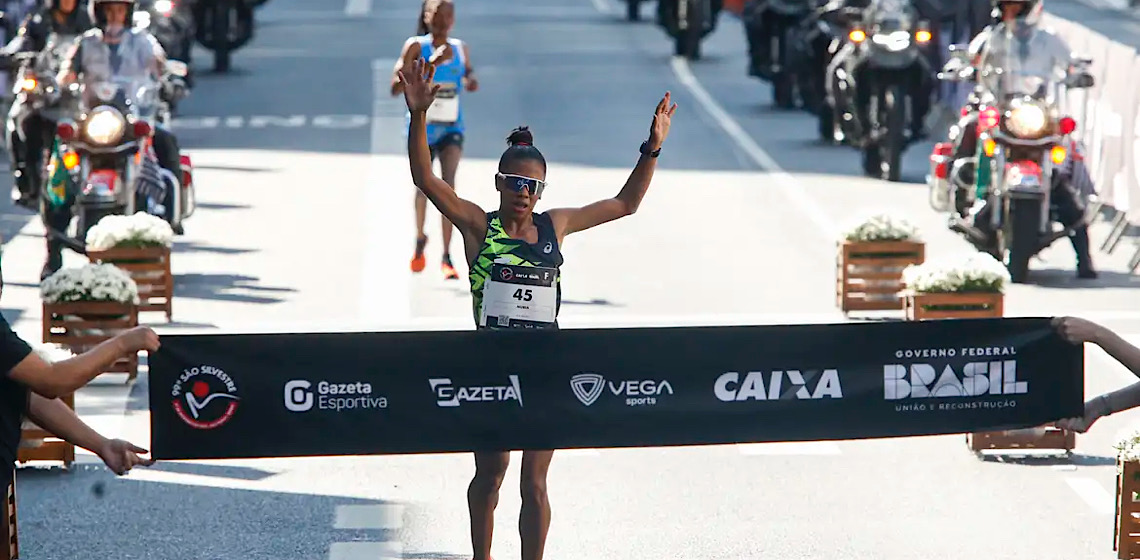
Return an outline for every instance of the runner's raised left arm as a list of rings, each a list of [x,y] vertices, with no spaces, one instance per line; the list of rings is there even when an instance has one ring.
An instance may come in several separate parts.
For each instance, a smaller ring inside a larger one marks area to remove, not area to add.
[[[588,229],[636,213],[647,191],[655,171],[657,154],[669,132],[672,117],[678,106],[674,103],[670,105],[671,95],[668,91],[658,104],[655,111],[650,129],[650,134],[642,149],[642,155],[620,192],[613,198],[606,199],[578,208],[552,209],[549,213],[560,242],[565,235]]]

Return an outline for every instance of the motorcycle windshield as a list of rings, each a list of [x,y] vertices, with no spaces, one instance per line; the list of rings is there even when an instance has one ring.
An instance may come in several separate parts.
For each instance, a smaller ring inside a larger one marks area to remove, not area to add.
[[[914,27],[917,16],[917,12],[909,0],[874,0],[868,7],[865,13],[867,24],[872,33],[890,34],[896,32],[908,32]]]
[[[152,118],[157,111],[159,102],[159,85],[149,77],[115,76],[111,80],[91,83],[84,86],[84,102],[85,108],[90,109],[96,106],[105,104],[118,106],[125,109],[128,113],[139,117]]]
[[[1029,25],[1023,21],[1017,21],[1010,25],[1005,25],[996,29],[989,41],[982,71],[982,82],[986,89],[998,99],[1027,96],[1051,104],[1057,103],[1063,97],[1064,83],[1069,66],[1069,52],[1058,38],[1044,31],[1037,26]]]

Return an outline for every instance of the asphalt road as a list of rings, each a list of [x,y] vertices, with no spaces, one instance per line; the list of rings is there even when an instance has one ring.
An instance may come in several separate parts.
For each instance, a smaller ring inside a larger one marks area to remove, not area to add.
[[[551,166],[545,205],[581,204],[618,192],[633,164],[656,100],[669,89],[680,106],[651,191],[636,216],[575,236],[565,247],[564,315],[566,326],[701,323],[790,323],[843,321],[833,304],[834,231],[838,224],[868,209],[902,211],[923,229],[931,256],[973,251],[928,208],[922,179],[929,144],[912,147],[903,168],[909,183],[889,184],[860,177],[855,151],[817,145],[809,115],[774,111],[765,84],[747,77],[740,24],[726,15],[696,64],[675,63],[664,34],[651,23],[626,24],[622,7],[607,0],[484,0],[459,6],[456,35],[470,42],[482,89],[467,98],[468,137],[458,185],[462,195],[491,208],[496,199],[490,180],[509,129],[528,123]],[[177,243],[175,324],[143,315],[162,332],[359,328],[387,324],[432,328],[468,327],[470,310],[464,280],[445,282],[435,265],[414,279],[406,269],[413,243],[410,183],[404,152],[402,99],[387,96],[388,72],[419,12],[415,0],[275,0],[262,9],[257,39],[235,55],[232,75],[202,76],[176,127],[196,166],[200,206]],[[559,452],[549,477],[554,519],[546,554],[552,560],[575,558],[967,559],[1107,559],[1112,553],[1113,440],[1137,415],[1128,413],[1103,421],[1079,441],[1072,461],[981,461],[967,450],[962,436],[828,443]],[[470,558],[464,492],[474,466],[468,455],[167,463],[117,479],[95,463],[69,474],[25,469],[19,473],[21,544],[26,558],[301,559]],[[1034,264],[1033,283],[1011,287],[1007,315],[1082,314],[1140,340],[1139,278],[1123,273],[1124,255],[1098,256],[1102,277],[1092,282],[1074,280],[1072,248],[1059,243]],[[9,209],[0,218],[6,235],[4,312],[26,338],[39,340],[38,273],[43,258],[42,228],[25,213]],[[148,443],[145,376],[128,392],[119,378],[100,380],[79,394],[78,411],[102,432]],[[515,458],[498,508],[495,557],[517,558],[518,462]],[[1100,394],[1136,379],[1090,347],[1086,393]],[[429,262],[439,262],[438,215],[429,213]],[[716,281],[689,273],[695,263],[717,268]]]

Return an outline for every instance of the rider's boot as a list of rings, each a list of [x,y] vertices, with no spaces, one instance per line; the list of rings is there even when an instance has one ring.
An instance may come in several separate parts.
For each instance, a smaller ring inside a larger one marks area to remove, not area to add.
[[[56,272],[62,267],[62,250],[63,246],[61,242],[48,236],[46,243],[47,249],[47,254],[40,278],[42,281]]]
[[[1087,227],[1081,227],[1076,229],[1070,239],[1077,257],[1077,277],[1083,279],[1096,279],[1098,275],[1093,266],[1090,245],[1090,241]]]

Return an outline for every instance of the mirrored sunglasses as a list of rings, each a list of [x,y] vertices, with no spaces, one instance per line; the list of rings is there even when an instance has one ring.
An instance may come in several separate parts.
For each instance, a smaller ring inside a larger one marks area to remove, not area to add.
[[[503,181],[505,187],[515,192],[521,193],[524,190],[528,190],[531,196],[541,196],[546,185],[546,181],[524,176],[511,174],[497,173],[497,177]]]

